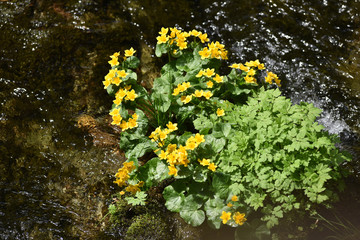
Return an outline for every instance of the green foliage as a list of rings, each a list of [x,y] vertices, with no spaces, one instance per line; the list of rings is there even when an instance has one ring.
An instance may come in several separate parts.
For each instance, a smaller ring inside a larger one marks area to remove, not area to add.
[[[145,192],[139,191],[141,192],[136,192],[134,197],[128,196],[130,197],[125,197],[125,200],[130,204],[134,206],[137,205],[145,205],[145,203],[147,195]]]
[[[262,239],[269,237],[269,229],[278,224],[279,220],[292,211],[312,211],[320,204],[327,204],[336,196],[332,185],[336,185],[341,179],[340,163],[349,159],[334,146],[338,141],[337,136],[327,133],[315,120],[322,111],[307,103],[293,105],[290,100],[282,96],[280,90],[274,86],[280,86],[280,81],[275,73],[268,72],[266,77],[261,80],[259,73],[266,68],[258,60],[229,66],[233,68],[228,74],[220,75],[223,60],[227,60],[227,52],[222,44],[213,42],[204,46],[204,42],[208,42],[207,35],[194,30],[188,33],[173,28],[167,36],[168,29],[161,30],[155,52],[156,56],[168,55],[169,62],[162,67],[160,77],[154,79],[153,87],[149,93],[137,83],[136,73],[132,70],[139,65],[138,58],[131,56],[111,68],[124,70],[127,74],[120,84],[114,84],[115,79],[106,87],[108,92],[116,97],[111,114],[113,118],[113,125],[118,125],[122,130],[120,146],[128,160],[116,175],[116,183],[133,195],[124,197],[130,205],[145,205],[146,191],[159,186],[164,187],[163,194],[165,205],[170,211],[179,213],[186,222],[197,227],[207,220],[210,226],[219,229],[222,223],[232,226],[242,226],[248,217],[253,225],[245,224],[244,229],[252,229],[247,235]]]

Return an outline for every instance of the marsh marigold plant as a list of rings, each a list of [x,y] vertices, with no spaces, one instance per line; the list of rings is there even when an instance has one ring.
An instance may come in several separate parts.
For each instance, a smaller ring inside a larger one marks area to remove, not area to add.
[[[269,229],[277,224],[279,218],[293,210],[314,210],[317,204],[326,204],[336,195],[330,185],[341,178],[339,164],[348,158],[335,147],[336,136],[328,134],[315,120],[321,111],[310,104],[293,105],[289,100],[282,96],[280,91],[281,81],[277,75],[266,69],[265,65],[258,60],[248,61],[241,63],[228,63],[228,52],[223,44],[218,41],[212,42],[206,33],[196,30],[186,32],[174,27],[161,29],[157,38],[155,53],[157,57],[167,55],[168,62],[162,67],[161,76],[155,79],[152,89],[144,89],[138,82],[136,71],[140,63],[133,48],[112,54],[109,61],[110,69],[104,78],[103,86],[114,99],[110,114],[112,118],[111,124],[121,128],[120,148],[125,152],[126,160],[116,173],[114,183],[118,185],[121,195],[131,204],[145,204],[147,191],[168,179],[172,179],[164,189],[163,194],[166,206],[170,211],[177,212],[188,223],[198,227],[206,220],[213,227],[218,228],[223,224],[234,226],[241,226],[259,215]]]

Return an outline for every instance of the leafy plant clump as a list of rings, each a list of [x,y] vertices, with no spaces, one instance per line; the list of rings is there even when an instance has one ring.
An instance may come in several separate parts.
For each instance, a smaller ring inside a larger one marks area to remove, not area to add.
[[[277,75],[271,72],[266,72],[265,66],[257,60],[230,65],[231,71],[225,75],[226,69],[223,65],[228,53],[223,44],[209,41],[207,34],[194,30],[187,32],[174,28],[162,28],[159,34],[155,51],[157,58],[167,54],[168,62],[161,68],[161,76],[154,80],[153,88],[149,92],[138,84],[136,70],[140,63],[133,48],[126,50],[122,61],[119,52],[113,54],[109,63],[112,67],[103,82],[106,91],[115,98],[110,114],[113,120],[111,124],[119,126],[122,130],[120,145],[127,159],[115,175],[115,183],[122,189],[120,193],[131,205],[142,205],[146,203],[147,191],[151,188],[167,183],[162,193],[165,200],[165,205],[170,211],[177,212],[188,223],[194,226],[199,226],[206,220],[213,227],[220,228],[221,224],[227,224],[231,226],[241,226],[249,219],[261,219],[269,230],[278,223],[278,219],[294,209],[301,211],[313,211],[318,204],[327,204],[337,196],[330,185],[341,180],[340,164],[349,158],[335,147],[337,137],[326,132],[315,120],[322,111],[309,104],[293,105],[290,100],[282,96],[279,88],[281,83]]]

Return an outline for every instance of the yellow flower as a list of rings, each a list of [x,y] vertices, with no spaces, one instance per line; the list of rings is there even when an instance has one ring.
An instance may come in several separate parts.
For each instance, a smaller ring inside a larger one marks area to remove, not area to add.
[[[116,94],[116,97],[123,98],[126,96],[127,92],[126,90],[120,88]]]
[[[244,79],[245,79],[245,82],[250,83],[256,83],[256,79],[254,77],[247,75],[246,75]]]
[[[102,82],[104,86],[104,89],[108,89],[106,88],[111,84],[111,80],[108,79]]]
[[[114,108],[110,111],[110,115],[113,116],[121,114],[120,113],[119,109],[118,108]]]
[[[216,75],[213,79],[215,82],[219,83],[223,82],[223,77],[217,74]]]
[[[214,163],[210,163],[210,166],[209,164],[208,169],[214,172],[215,171],[217,167]]]
[[[265,68],[264,64],[259,64],[258,67],[259,70],[264,70]]]
[[[194,94],[192,95],[199,98],[203,96],[204,92],[203,90],[198,91],[200,90],[196,90]]]
[[[247,72],[249,71],[249,67],[247,67],[242,64],[240,64],[239,67],[240,70]]]
[[[119,191],[121,192],[118,194],[123,195],[126,193],[124,191]]]
[[[179,41],[177,42],[177,46],[178,46],[180,50],[186,49],[187,47],[187,42],[185,41]]]
[[[172,94],[174,96],[175,96],[179,95],[180,91],[180,89],[179,88],[175,88]]]
[[[210,91],[205,91],[203,95],[207,100],[213,95]]]
[[[204,49],[198,52],[201,57],[201,59],[205,59],[210,57],[211,53],[211,52],[206,46]]]
[[[177,128],[177,124],[175,123],[174,125],[172,122],[168,122],[170,123],[166,124],[167,128],[171,131],[175,131],[179,128]]]
[[[118,59],[117,57],[113,57],[115,58],[111,58],[113,59],[107,62],[112,66],[112,67],[118,65],[119,64]]]
[[[132,47],[128,50],[125,50],[125,57],[128,57],[133,56],[136,51],[136,49],[135,51]]]
[[[200,165],[205,166],[211,165],[210,164],[210,160],[209,159],[205,159],[205,158],[201,160],[199,158],[198,160],[200,164]]]
[[[161,35],[156,38],[157,40],[157,44],[167,43],[165,42],[167,42],[169,38],[164,34]]]
[[[112,79],[112,83],[116,85],[116,86],[120,86],[119,85],[122,81],[119,77],[115,77]]]
[[[218,108],[216,113],[218,117],[219,116],[220,118],[220,116],[224,116],[225,114],[224,110],[219,108]]]
[[[186,95],[188,96],[183,96],[181,97],[181,101],[185,104],[189,103],[192,99],[192,95]]]
[[[277,78],[274,79],[276,84],[277,84],[278,87],[281,87],[281,80],[280,80]]]
[[[169,173],[167,174],[177,176],[178,174],[177,173],[178,171],[175,166],[170,165],[169,167],[168,165],[169,171]]]
[[[130,185],[124,189],[126,190],[124,191],[131,192],[132,194],[136,194],[134,193],[141,191],[138,185],[137,184],[135,185]]]
[[[109,57],[113,59],[114,58],[119,58],[117,57],[121,54],[119,52],[115,52],[114,54]]]
[[[138,116],[135,112],[132,116],[133,119],[136,120],[138,119]]]
[[[117,96],[115,100],[113,100],[113,103],[118,106],[119,105],[122,103],[123,98],[118,97]]]
[[[123,168],[127,170],[129,172],[130,172],[136,169],[136,168],[133,161],[129,161],[131,162],[124,162],[123,164]]]
[[[119,115],[114,115],[112,118],[113,120],[111,124],[114,125],[120,125],[120,123],[122,119],[123,118]]]
[[[246,220],[244,212],[242,215],[240,212],[235,212],[233,216],[233,218],[236,224],[240,225],[240,226],[244,224],[244,223],[247,219]]]
[[[205,71],[204,70],[200,70],[196,76],[198,78],[202,77],[205,73]]]
[[[238,201],[238,198],[235,194],[233,197],[232,195],[231,201],[235,202]]]
[[[197,144],[199,144],[203,142],[205,142],[205,140],[204,135],[201,135],[198,133],[197,132],[194,138]]]
[[[162,150],[161,151],[161,152],[159,156],[159,158],[163,160],[166,159],[168,154],[166,154],[168,153]]]
[[[125,78],[128,74],[124,71],[126,70],[117,70],[116,73],[118,77],[123,78]]]
[[[226,224],[231,218],[231,214],[229,211],[228,213],[224,211],[222,211],[222,216],[220,217],[223,221],[223,224]]]
[[[169,144],[167,147],[167,152],[170,153],[174,152],[176,149],[177,145],[175,144]]]
[[[198,31],[194,29],[195,30],[193,30],[189,33],[193,36],[197,37],[202,33]]]
[[[194,150],[197,146],[195,142],[193,141],[187,141],[186,146],[185,144],[185,149],[188,150]]]
[[[223,52],[222,50],[220,55],[222,59],[226,60],[229,58],[227,57],[228,51],[227,50],[223,50]]]
[[[235,63],[230,66],[228,67],[238,69],[240,68],[240,65]]]
[[[160,32],[158,33],[161,35],[166,35],[167,34],[169,29],[167,28],[162,27]]]
[[[137,124],[136,119],[130,118],[128,121],[128,126],[130,129],[134,128],[138,126],[138,122]]]
[[[206,84],[208,88],[212,88],[213,86],[213,82],[209,80]]]
[[[247,75],[252,76],[253,76],[257,73],[256,72],[255,70],[251,68],[250,70],[249,68],[249,72],[248,70]]]
[[[135,99],[135,97],[136,99],[138,95],[135,93],[134,89],[130,90],[132,91],[127,92],[127,94],[125,99],[127,100],[134,101]]]
[[[228,207],[232,207],[233,205],[233,204],[229,202],[227,205]]]
[[[174,38],[180,33],[182,32],[176,28],[170,28],[171,34],[170,32],[170,37],[173,38]]]
[[[128,129],[129,127],[128,122],[127,122],[123,120],[120,125],[120,128],[124,131]]]
[[[210,78],[211,77],[215,74],[215,69],[210,69],[208,68],[204,71],[206,72],[202,75],[206,75],[205,76]]]
[[[191,86],[190,82],[183,82],[182,85],[185,89],[187,89],[191,87]]]
[[[245,65],[248,67],[258,67],[260,64],[259,60],[255,60],[255,61],[246,62]]]
[[[210,41],[208,38],[207,33],[203,33],[205,34],[201,34],[198,36],[202,43],[204,43]]]

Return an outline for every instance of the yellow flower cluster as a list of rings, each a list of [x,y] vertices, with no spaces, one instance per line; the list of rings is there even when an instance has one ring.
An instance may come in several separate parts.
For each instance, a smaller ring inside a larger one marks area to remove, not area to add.
[[[119,61],[118,57],[120,56],[120,52],[115,52],[114,54],[110,56],[111,60],[107,62],[112,66],[110,67],[113,67],[119,65]],[[136,49],[135,51],[132,47],[130,49],[126,50],[125,51],[125,60],[126,58],[127,57],[129,57],[133,56],[136,51]]]
[[[169,122],[166,126],[168,127],[163,130],[161,130],[161,127],[156,128],[150,135],[149,138],[152,140],[150,141],[157,142],[158,144],[158,146],[164,146],[164,141],[167,137],[168,134],[172,132],[178,130],[176,122],[174,125],[173,123],[169,121]]]
[[[244,224],[244,223],[247,219],[245,217],[245,213],[235,212],[233,216],[233,220],[234,220],[236,224],[240,225],[240,226]],[[231,218],[231,212],[228,212],[222,211],[222,215],[219,217],[223,220],[223,224],[226,224]]]
[[[103,81],[104,89],[105,89],[111,84],[115,84],[117,87],[123,81],[121,80],[127,76],[127,73],[123,70],[119,70],[116,68],[114,69],[110,69],[107,75],[104,77],[105,81]]]
[[[120,114],[120,109],[118,108],[113,108],[110,113],[111,117],[112,115],[112,120],[113,120],[111,124],[114,125],[120,125],[122,118]]]
[[[186,168],[189,162],[188,157],[188,152],[186,151],[193,150],[197,147],[203,142],[205,142],[204,135],[201,135],[197,133],[195,136],[192,136],[187,139],[186,144],[185,146],[180,145],[179,147],[175,144],[170,144],[167,146],[165,151],[163,150],[160,151],[159,158],[163,160],[166,160],[169,165],[168,167],[169,169],[169,175],[172,175],[177,176],[178,170],[176,167],[178,165],[184,165]]]
[[[213,42],[207,45],[209,46],[204,48],[200,51],[199,52],[200,57],[201,55],[201,59],[214,58],[227,60],[228,58],[227,56],[228,52],[229,51],[225,50],[225,46],[217,41],[215,43]]]
[[[199,146],[202,142],[205,142],[204,135],[200,135],[198,132],[195,136],[192,136],[188,139],[187,139],[185,147],[186,150],[193,150]]]
[[[129,118],[127,122],[123,120],[122,120],[121,124],[118,125],[121,127],[122,131],[124,131],[128,129],[132,129],[138,126],[137,120],[138,118],[138,116],[135,112],[132,116],[132,118]]]
[[[211,69],[207,68],[208,69],[201,69],[196,76],[196,77],[201,78],[203,76],[210,78],[206,84],[208,88],[212,88],[214,84],[212,81],[212,80],[216,82],[217,83],[222,83],[223,81],[223,77],[215,73],[215,69]],[[215,77],[212,76],[216,75],[215,76]]]
[[[116,106],[120,105],[124,99],[127,101],[134,101],[138,96],[135,92],[135,90],[134,89],[130,90],[131,89],[131,85],[128,85],[123,88],[121,88],[116,92],[115,96],[115,100],[113,101]]]
[[[264,64],[260,63],[258,59],[254,61],[247,62],[246,61],[245,66],[242,64],[232,64],[230,67],[232,68],[239,69],[247,73],[247,74],[244,79],[245,79],[245,82],[250,83],[257,83],[255,78],[254,76],[256,73],[255,67],[256,68],[259,70],[264,70],[265,68]]]
[[[182,84],[178,84],[176,88],[174,90],[172,94],[174,96],[176,96],[185,91],[189,88],[191,87],[191,86],[190,82],[183,82]]]
[[[193,95],[194,96],[198,98],[205,97],[207,100],[210,99],[211,96],[213,95],[211,91],[196,90]]]
[[[122,168],[118,169],[118,172],[115,174],[116,180],[113,182],[119,185],[121,187],[125,185],[126,185],[126,181],[130,178],[129,174],[136,168],[133,161],[129,161],[131,162],[124,162]]]
[[[210,78],[215,75],[215,69],[211,69],[207,68],[208,69],[201,69],[197,75],[195,76],[198,78],[202,77],[203,76]]]
[[[187,47],[188,41],[187,43],[187,38],[191,36],[198,37],[202,43],[208,42],[209,40],[206,33],[203,33],[199,31],[195,30],[193,30],[189,32],[182,31],[176,28],[170,28],[170,34],[169,32],[169,28],[161,28],[161,32],[160,30],[159,35],[156,39],[157,39],[157,44],[158,44],[168,43],[172,45],[175,44],[181,50],[186,49]]]
[[[199,158],[198,160],[200,164],[200,165],[204,166],[208,166],[208,169],[214,172],[216,170],[217,166],[213,163],[211,163],[209,159],[205,159],[205,158],[201,160]]]
[[[144,182],[142,181],[138,182],[140,183],[134,184],[135,185],[129,184],[125,189],[125,191],[130,192],[133,194],[135,194],[137,192],[141,191],[140,186],[141,188],[144,184]]]
[[[270,84],[274,83],[273,82],[273,80],[274,80],[276,84],[280,87],[281,87],[281,80],[279,80],[278,76],[275,74],[271,72],[267,72],[267,76],[265,77],[265,81]]]

